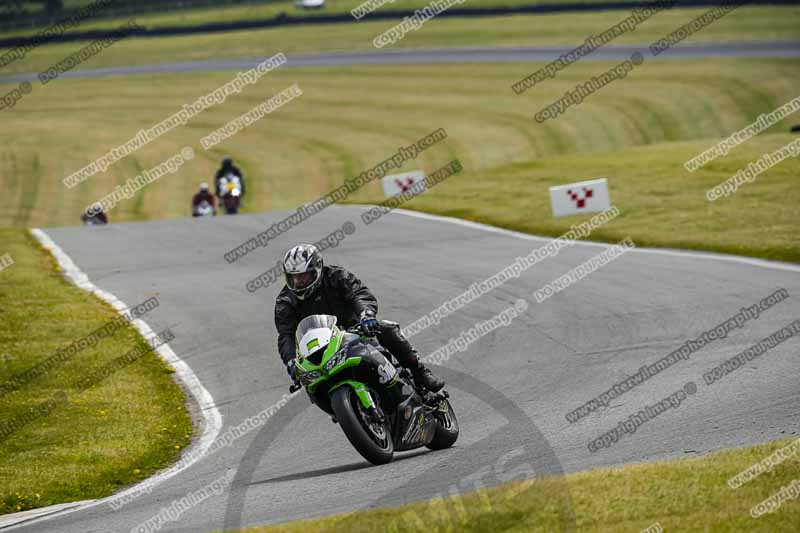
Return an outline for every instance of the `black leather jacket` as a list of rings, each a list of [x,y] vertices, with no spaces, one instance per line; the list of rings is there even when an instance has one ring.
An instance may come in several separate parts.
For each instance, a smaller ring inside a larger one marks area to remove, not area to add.
[[[362,312],[369,311],[375,316],[378,310],[377,300],[368,288],[352,273],[341,267],[323,266],[321,284],[312,296],[300,301],[285,285],[278,295],[275,306],[275,323],[278,334],[278,347],[281,358],[285,364],[295,357],[295,331],[300,321],[305,317],[316,314],[329,314],[337,317],[337,325],[341,328],[349,328],[359,322]]]

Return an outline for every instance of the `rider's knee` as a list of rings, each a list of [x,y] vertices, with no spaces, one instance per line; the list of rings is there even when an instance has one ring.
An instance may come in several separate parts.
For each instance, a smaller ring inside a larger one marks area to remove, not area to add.
[[[396,322],[385,320],[381,320],[381,333],[388,337],[399,340],[405,340],[405,338],[400,327],[400,324]]]

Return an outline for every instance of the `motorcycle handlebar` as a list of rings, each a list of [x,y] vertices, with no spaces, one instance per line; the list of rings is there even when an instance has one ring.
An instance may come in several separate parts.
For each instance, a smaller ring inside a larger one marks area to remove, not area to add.
[[[360,324],[357,324],[347,329],[346,332],[351,333],[360,334],[358,335],[366,336],[365,335],[361,328]],[[386,321],[380,320],[379,321],[379,327],[382,328],[386,327],[387,325]]]

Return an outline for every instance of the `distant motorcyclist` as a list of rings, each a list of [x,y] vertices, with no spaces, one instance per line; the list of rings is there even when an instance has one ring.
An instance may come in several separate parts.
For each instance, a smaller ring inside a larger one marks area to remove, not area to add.
[[[278,350],[289,374],[293,376],[295,353],[295,331],[300,321],[307,316],[321,314],[336,316],[338,325],[345,330],[359,323],[363,332],[376,338],[380,344],[395,356],[399,363],[410,370],[418,386],[437,392],[443,388],[444,382],[418,361],[417,353],[402,333],[399,324],[383,325],[376,318],[378,309],[377,300],[367,287],[352,273],[340,267],[323,265],[323,258],[314,245],[300,244],[290,249],[285,255],[283,263],[286,284],[277,297],[275,307],[275,322],[278,333]]]
[[[241,185],[241,193],[243,197],[245,193],[245,179],[240,169],[234,165],[232,157],[226,155],[223,159],[221,167],[217,172],[215,176],[215,193],[216,197],[221,199],[224,191],[221,191],[219,187],[220,183],[220,178],[224,177],[229,174],[231,174],[238,177]]]
[[[84,224],[88,226],[95,225],[104,225],[108,224],[108,218],[104,211],[102,204],[99,201],[90,206],[81,216],[81,219]]]
[[[192,199],[192,208],[193,216],[204,216],[199,211],[204,202],[210,205],[213,215],[216,215],[216,198],[210,193],[208,184],[204,182],[200,184],[199,192],[194,195]]]

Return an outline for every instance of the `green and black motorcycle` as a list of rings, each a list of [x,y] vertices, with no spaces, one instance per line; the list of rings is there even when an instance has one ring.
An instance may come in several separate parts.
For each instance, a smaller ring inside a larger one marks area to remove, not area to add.
[[[339,423],[350,442],[364,458],[376,465],[390,462],[395,451],[404,451],[426,446],[432,450],[444,449],[454,445],[460,430],[445,390],[438,393],[418,390],[409,370],[399,366],[393,356],[373,338],[362,336],[359,327],[345,331],[336,327],[337,317],[326,315],[313,315],[302,319],[296,331],[296,344],[295,377],[298,383],[289,388],[293,392],[304,386],[312,401]],[[382,322],[380,327],[387,327],[392,323]]]

